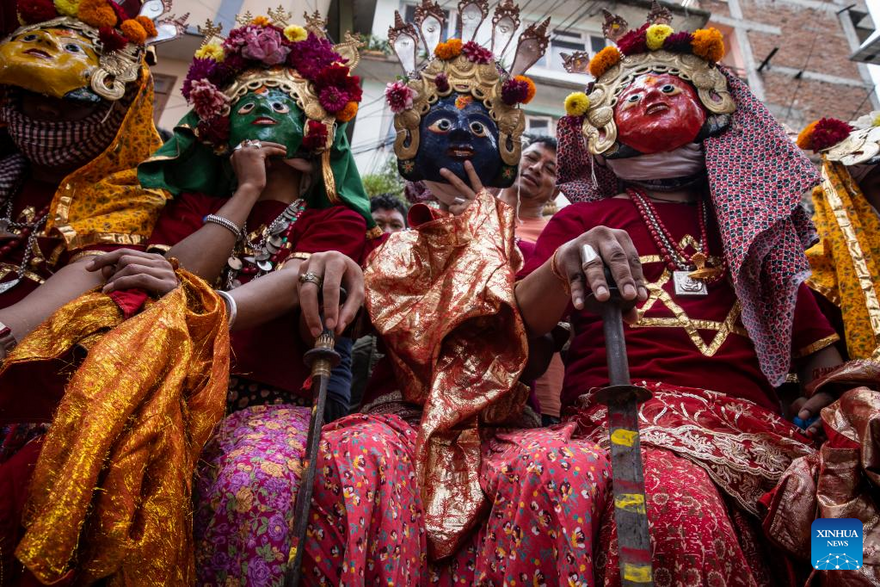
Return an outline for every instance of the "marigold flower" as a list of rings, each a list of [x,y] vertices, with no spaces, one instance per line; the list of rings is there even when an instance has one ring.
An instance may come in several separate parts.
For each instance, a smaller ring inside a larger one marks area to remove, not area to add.
[[[802,149],[818,152],[831,148],[845,139],[854,128],[847,123],[836,118],[822,118],[808,125],[799,135],[797,141],[797,145]]]
[[[85,23],[99,29],[105,27],[115,27],[117,20],[117,13],[107,0],[81,0],[77,13],[77,17]]]
[[[135,19],[144,29],[147,35],[147,38],[151,38],[157,36],[158,32],[152,19],[144,15],[138,15]]]
[[[664,24],[653,24],[646,30],[646,41],[648,49],[655,51],[661,49],[666,38],[673,34],[674,31],[671,26]]]
[[[528,77],[524,75],[519,75],[514,78],[515,80],[525,83],[527,88],[527,93],[525,98],[522,102],[523,104],[527,104],[535,97],[536,93],[536,87],[533,81]]]
[[[586,114],[590,106],[590,98],[583,92],[573,92],[567,96],[564,103],[567,115],[580,117]]]
[[[285,38],[292,42],[297,42],[304,41],[308,36],[306,29],[301,26],[292,24],[285,27],[283,31]]]
[[[358,103],[353,101],[349,101],[345,108],[336,114],[337,121],[342,122],[347,122],[353,119],[356,115],[358,111]]]
[[[210,59],[216,62],[222,62],[225,57],[225,52],[222,46],[218,43],[209,43],[206,44],[196,51],[194,56],[197,58]]]
[[[722,59],[725,53],[723,38],[722,34],[716,29],[711,27],[707,29],[698,29],[693,34],[692,48],[694,54],[707,60],[708,61],[717,63]]]
[[[257,26],[261,26],[265,27],[270,25],[270,21],[268,17],[260,15],[253,18],[250,22],[251,25]]]
[[[591,59],[589,66],[590,74],[597,79],[611,68],[619,63],[622,57],[620,51],[615,47],[609,46],[604,48]]]
[[[79,0],[54,0],[54,5],[59,14],[66,16],[76,17],[80,3]]]
[[[143,45],[147,38],[147,33],[139,22],[133,19],[129,19],[122,22],[120,29],[125,37],[131,42],[137,45]]]
[[[445,60],[451,60],[456,58],[461,54],[462,48],[462,41],[456,38],[452,38],[447,41],[438,44],[434,52],[436,57]]]

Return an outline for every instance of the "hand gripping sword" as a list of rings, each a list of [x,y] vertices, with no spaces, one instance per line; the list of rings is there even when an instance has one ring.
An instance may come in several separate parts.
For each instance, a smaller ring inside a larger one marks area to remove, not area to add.
[[[317,386],[317,392],[314,397],[302,470],[301,483],[295,499],[292,543],[284,578],[284,587],[299,587],[301,576],[306,534],[310,512],[310,507],[316,473],[316,464],[322,429],[329,382],[331,371],[340,361],[340,356],[335,350],[335,338],[332,331],[324,327],[323,332],[318,336],[314,348],[304,353],[303,361],[311,370],[312,387]],[[340,306],[346,301],[346,291],[340,287]],[[321,320],[323,325],[323,314]]]
[[[644,480],[638,426],[638,404],[650,398],[649,390],[631,385],[623,327],[622,307],[628,303],[623,300],[609,270],[605,266],[605,274],[611,296],[607,302],[598,302],[592,295],[588,297],[589,308],[602,317],[610,384],[598,392],[596,400],[608,405],[615,524],[617,529],[621,582],[624,587],[642,587],[653,586],[653,578]],[[586,244],[581,251],[582,262],[596,256],[595,252],[586,250]]]

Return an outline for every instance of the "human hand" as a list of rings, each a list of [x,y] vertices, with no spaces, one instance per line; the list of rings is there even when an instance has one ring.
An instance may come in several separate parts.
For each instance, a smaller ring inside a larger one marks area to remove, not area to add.
[[[648,294],[638,253],[626,231],[602,226],[597,226],[561,246],[555,254],[557,266],[560,272],[567,277],[571,290],[572,303],[576,309],[583,309],[586,296],[591,292],[597,301],[604,302],[610,298],[610,291],[605,275],[605,265],[607,265],[624,301],[646,301]],[[631,323],[636,320],[636,311],[633,306],[623,317]]]
[[[320,336],[324,326],[339,336],[354,319],[365,298],[363,272],[358,264],[348,257],[336,251],[328,251],[313,254],[300,265],[297,286],[301,314],[311,334],[315,337]],[[347,296],[342,306],[340,306],[340,287],[346,288]],[[321,311],[322,305],[324,314],[323,327],[321,320]]]
[[[464,167],[469,179],[470,187],[451,171],[445,168],[441,169],[440,173],[449,183],[443,183],[428,181],[424,182],[433,195],[454,215],[459,215],[466,210],[484,188],[471,162],[465,160]]]
[[[805,435],[816,440],[820,440],[824,438],[824,432],[820,415],[821,409],[833,403],[837,398],[831,393],[819,391],[809,398],[804,397],[800,397],[793,402],[791,406],[791,413],[796,415],[795,424],[804,430]]]
[[[171,262],[161,255],[130,249],[118,249],[111,252],[97,256],[87,263],[86,269],[93,272],[101,271],[106,282],[102,289],[102,293],[110,293],[114,291],[138,288],[144,290],[151,295],[162,296],[176,288],[179,284],[174,267]]]
[[[245,190],[249,193],[259,195],[265,187],[267,182],[267,168],[270,164],[269,157],[285,157],[287,148],[278,143],[270,142],[245,140],[233,149],[233,153],[230,159],[234,172],[238,180],[239,190]]]

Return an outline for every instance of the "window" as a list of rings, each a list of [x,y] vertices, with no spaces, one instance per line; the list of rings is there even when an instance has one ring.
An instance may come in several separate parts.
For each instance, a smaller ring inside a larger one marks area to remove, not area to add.
[[[602,50],[607,44],[602,34],[589,34],[571,30],[555,29],[551,34],[551,40],[549,48],[545,55],[538,61],[536,65],[558,71],[564,71],[562,53],[572,53],[576,51],[587,51],[592,55]]]
[[[525,133],[531,136],[555,136],[555,120],[550,116],[526,115],[526,126]]]
[[[445,21],[441,35],[441,42],[445,42],[449,36],[449,31],[451,27],[455,30],[456,23],[451,22],[450,10],[443,10]],[[416,6],[415,4],[404,4],[404,12],[403,16],[406,23],[414,23]]]
[[[174,87],[177,78],[174,76],[152,72],[154,86],[154,123],[158,123]]]

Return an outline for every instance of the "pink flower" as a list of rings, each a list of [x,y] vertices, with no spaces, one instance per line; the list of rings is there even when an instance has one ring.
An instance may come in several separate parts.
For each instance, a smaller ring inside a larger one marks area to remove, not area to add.
[[[190,87],[190,100],[195,111],[202,120],[210,120],[218,115],[226,104],[228,99],[214,84],[209,81],[203,79],[193,81]]]
[[[387,84],[385,92],[386,100],[392,112],[396,114],[408,109],[412,108],[415,95],[414,90],[409,87],[404,81],[400,80]]]
[[[526,81],[515,79],[507,79],[503,84],[501,93],[503,102],[511,106],[513,105],[527,101],[529,88]]]
[[[242,54],[245,58],[262,61],[265,65],[275,65],[284,62],[291,49],[283,43],[281,35],[275,28],[263,27],[256,30],[253,28],[245,33]]]
[[[321,105],[327,112],[334,113],[342,111],[350,100],[350,96],[345,92],[334,86],[328,86],[320,90],[319,97],[319,101]]]
[[[490,63],[493,58],[492,52],[473,41],[469,41],[462,46],[462,54],[470,61],[474,63],[485,64]]]

